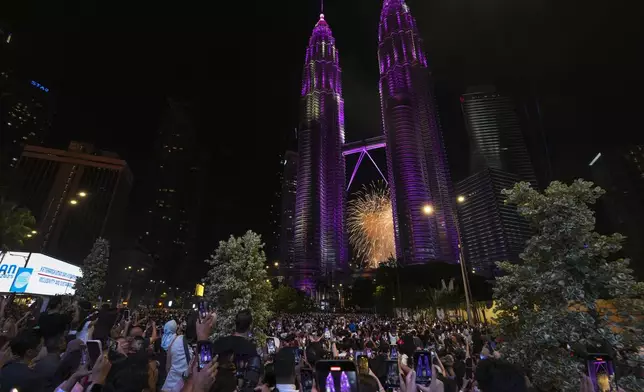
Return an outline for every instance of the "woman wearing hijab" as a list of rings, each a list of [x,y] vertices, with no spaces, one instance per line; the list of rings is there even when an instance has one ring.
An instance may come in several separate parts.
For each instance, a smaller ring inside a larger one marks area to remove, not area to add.
[[[183,375],[187,373],[188,368],[190,361],[190,351],[187,346],[187,342],[184,335],[177,335],[177,323],[173,319],[164,324],[164,328],[161,346],[167,353],[166,368],[167,372],[167,376],[164,384],[161,388],[162,392],[171,392],[180,391],[183,385]]]

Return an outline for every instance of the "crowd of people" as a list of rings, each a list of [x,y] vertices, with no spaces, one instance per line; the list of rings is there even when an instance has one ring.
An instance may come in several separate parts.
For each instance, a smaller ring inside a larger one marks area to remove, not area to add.
[[[277,315],[263,332],[266,338],[251,334],[253,330],[252,314],[248,311],[238,312],[235,321],[235,330],[229,335],[210,341],[217,320],[216,314],[203,311],[133,310],[105,305],[96,311],[88,302],[70,300],[66,297],[53,297],[42,315],[36,302],[30,308],[17,306],[6,299],[0,300],[0,316],[2,353],[0,357],[0,392],[79,392],[83,391],[134,392],[234,392],[337,392],[520,392],[533,390],[529,375],[516,366],[503,360],[496,349],[499,341],[486,326],[450,321],[414,321],[356,314],[322,314]],[[582,392],[596,391],[602,384],[585,376],[582,383]]]

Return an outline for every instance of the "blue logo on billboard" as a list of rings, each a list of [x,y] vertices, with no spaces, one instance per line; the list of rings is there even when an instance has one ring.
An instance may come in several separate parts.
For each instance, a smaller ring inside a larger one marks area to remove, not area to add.
[[[25,292],[27,288],[30,278],[32,274],[33,270],[32,268],[23,268],[18,269],[16,276],[14,280],[10,289],[10,292],[21,293]]]

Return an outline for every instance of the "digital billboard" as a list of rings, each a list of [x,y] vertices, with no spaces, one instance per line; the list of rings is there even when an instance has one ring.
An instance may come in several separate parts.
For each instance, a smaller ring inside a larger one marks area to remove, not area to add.
[[[10,292],[52,296],[62,294],[74,294],[73,286],[76,280],[82,273],[79,267],[40,253],[14,252],[6,252],[0,264],[0,292]]]

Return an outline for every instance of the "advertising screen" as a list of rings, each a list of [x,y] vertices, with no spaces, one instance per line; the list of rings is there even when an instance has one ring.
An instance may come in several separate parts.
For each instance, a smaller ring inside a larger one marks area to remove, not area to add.
[[[32,253],[30,257],[27,252],[7,252],[0,266],[0,292],[10,292],[52,296],[63,294],[74,294],[73,286],[77,278],[82,275],[79,267],[39,253]]]

